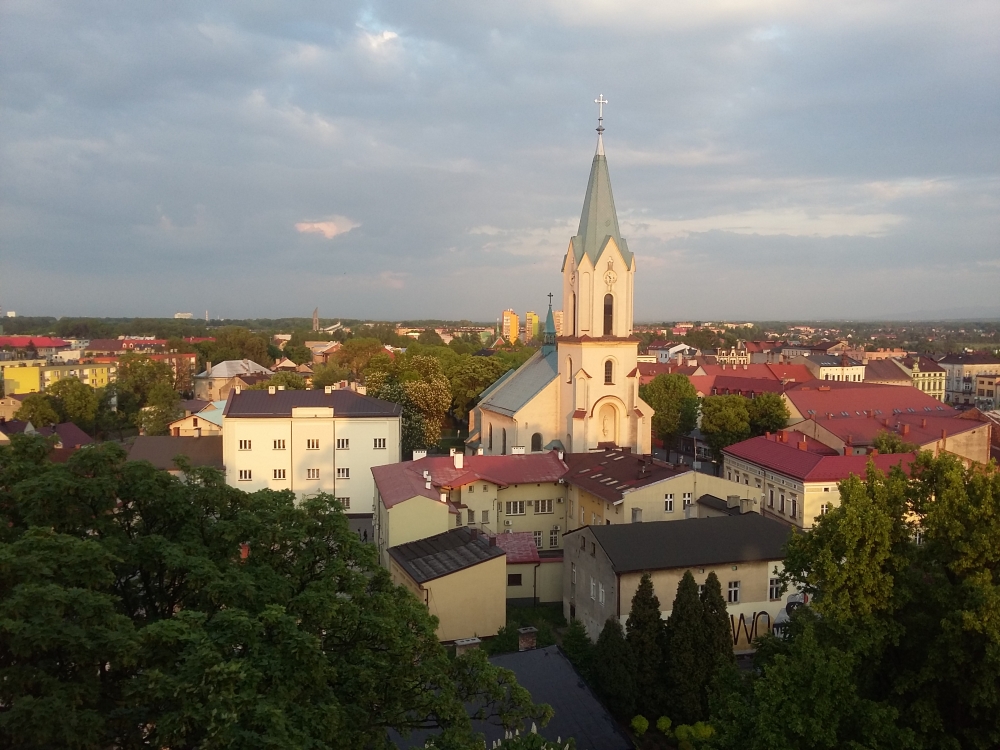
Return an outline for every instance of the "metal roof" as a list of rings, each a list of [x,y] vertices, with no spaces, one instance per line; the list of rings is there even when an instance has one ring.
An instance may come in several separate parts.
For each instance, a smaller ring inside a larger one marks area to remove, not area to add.
[[[572,238],[575,260],[578,266],[585,254],[589,257],[592,264],[596,264],[609,238],[613,238],[618,247],[627,266],[632,267],[632,255],[620,233],[611,187],[606,157],[601,150],[594,156],[577,235]]]
[[[348,390],[335,390],[330,393],[320,390],[280,390],[273,393],[262,390],[244,390],[237,393],[234,389],[230,394],[224,413],[225,418],[254,417],[291,417],[293,407],[332,407],[336,417],[381,417],[385,418],[400,417],[401,405],[359,394]]]
[[[526,405],[544,388],[558,376],[558,358],[556,350],[546,352],[538,351],[509,377],[505,377],[504,382],[480,401],[479,407],[505,415],[512,416]]]
[[[242,375],[256,374],[273,375],[273,371],[251,360],[244,359],[242,360],[230,360],[215,364],[212,368],[210,373],[206,371],[195,377],[204,378],[230,378]]]
[[[389,548],[388,553],[407,573],[417,583],[424,583],[476,565],[482,562],[506,555],[504,550],[495,544],[491,545],[488,538],[484,534],[474,533],[478,530],[461,527],[430,537]]]

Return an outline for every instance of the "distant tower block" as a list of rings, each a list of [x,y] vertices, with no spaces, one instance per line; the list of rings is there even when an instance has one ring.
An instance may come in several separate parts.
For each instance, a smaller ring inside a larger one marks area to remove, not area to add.
[[[318,307],[313,311],[312,318],[312,331],[316,332],[320,330],[319,324]]]

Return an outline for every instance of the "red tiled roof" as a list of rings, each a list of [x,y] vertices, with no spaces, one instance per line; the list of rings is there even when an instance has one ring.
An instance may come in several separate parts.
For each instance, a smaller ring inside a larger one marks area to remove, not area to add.
[[[864,446],[871,445],[876,435],[881,432],[891,432],[899,434],[905,442],[913,443],[921,446],[929,444],[941,439],[943,434],[948,437],[973,430],[981,426],[982,422],[976,420],[966,421],[956,415],[938,416],[921,412],[914,413],[906,412],[873,418],[867,416],[847,418],[817,418],[812,421],[841,439],[855,446]]]
[[[788,382],[804,383],[815,379],[812,373],[807,366],[803,365],[785,364],[768,364],[766,366],[779,381],[784,380]]]
[[[804,418],[816,417],[821,418],[832,412],[834,418],[864,416],[866,411],[875,410],[876,416],[891,416],[894,409],[904,412],[912,408],[915,413],[953,416],[956,412],[953,408],[940,402],[916,388],[859,382],[815,381],[809,383],[796,385],[787,389],[784,394]]]
[[[519,484],[556,482],[566,473],[566,464],[560,460],[556,451],[549,452],[502,456],[463,456],[463,469],[456,469],[452,456],[431,456],[415,461],[373,467],[372,471],[383,503],[387,508],[415,496],[439,499],[440,488],[458,488],[477,481],[487,481],[502,487]],[[431,475],[431,489],[427,488],[423,473],[426,469]]]
[[[625,492],[652,484],[691,471],[686,468],[680,469],[665,463],[617,449],[598,452],[565,454],[568,469],[565,475],[565,481],[609,502],[621,502]]]
[[[646,385],[658,375],[665,374],[677,373],[690,376],[697,370],[697,366],[684,365],[679,366],[675,363],[660,363],[638,362],[637,368],[640,378],[640,385]]]
[[[65,347],[69,345],[66,341],[60,338],[40,336],[13,335],[15,336],[0,336],[0,347],[6,346],[17,349],[28,347],[32,342],[36,348],[54,348]]]
[[[761,466],[769,470],[808,482],[823,482],[842,481],[852,474],[865,478],[868,460],[872,460],[880,471],[887,472],[892,466],[904,464],[904,471],[915,458],[915,454],[844,455],[821,455],[797,448],[793,443],[783,443],[761,436],[724,448],[724,453]]]
[[[883,381],[894,381],[910,383],[911,379],[892,358],[869,360],[866,365],[864,380],[870,382]]]
[[[115,339],[92,339],[85,349],[87,351],[124,351],[125,348],[123,340]]]
[[[531,532],[515,532],[496,535],[496,545],[506,552],[507,564],[540,563],[540,558]]]
[[[747,378],[778,380],[767,364],[732,365],[706,364],[701,366],[705,375],[718,375],[735,376]]]

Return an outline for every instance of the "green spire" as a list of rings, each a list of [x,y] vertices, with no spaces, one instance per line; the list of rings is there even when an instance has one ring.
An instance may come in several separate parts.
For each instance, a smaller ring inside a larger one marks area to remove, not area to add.
[[[552,308],[552,293],[548,293],[549,301],[548,311],[546,319],[543,337],[543,343],[542,350],[544,355],[556,350],[556,333]]]
[[[593,161],[577,235],[572,239],[576,262],[580,263],[585,253],[595,265],[609,237],[614,238],[626,263],[630,266],[632,257],[625,241],[621,236],[611,188],[606,156],[604,153],[602,133],[599,133],[597,149]]]

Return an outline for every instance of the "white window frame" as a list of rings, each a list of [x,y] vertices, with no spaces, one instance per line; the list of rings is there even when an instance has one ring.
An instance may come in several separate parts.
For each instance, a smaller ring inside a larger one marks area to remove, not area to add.
[[[252,481],[252,469],[240,469],[238,475],[239,481]]]
[[[549,537],[549,548],[557,548],[559,545],[559,530],[550,530]]]
[[[350,510],[350,497],[336,497],[336,500],[343,506],[344,510]]]
[[[336,472],[336,479],[350,479],[350,467],[337,467]]]
[[[512,516],[521,516],[526,515],[525,510],[525,501],[520,500],[518,501],[506,501],[505,506],[505,515]]]
[[[349,450],[349,438],[336,438],[336,450]]]
[[[690,507],[693,501],[692,492],[684,492],[682,497],[683,507],[686,508]]]
[[[674,513],[674,493],[666,493],[664,497],[664,512],[669,513]]]
[[[481,510],[481,522],[484,524],[488,524],[490,521],[489,516],[490,510]]]
[[[307,480],[320,480],[320,468],[307,468]]]
[[[286,480],[286,469],[273,469],[273,480]]]
[[[737,580],[738,581],[729,581],[728,583],[727,602],[731,604],[736,604],[740,603],[740,594],[741,582]]]
[[[596,600],[596,584],[595,580],[592,576],[590,579],[590,597],[592,600]]]
[[[373,438],[373,449],[378,450],[382,450],[386,449],[387,445],[387,438]]]
[[[550,499],[535,500],[535,514],[549,514],[553,513],[553,500]]]
[[[779,601],[781,597],[781,587],[779,578],[769,578],[769,601]]]
[[[313,438],[308,438],[306,441],[306,450],[319,450],[320,446],[320,442],[319,439]]]
[[[273,450],[286,450],[286,441],[283,439],[275,439],[273,442]]]
[[[604,606],[605,602],[605,589],[602,583],[598,583],[598,600],[601,606]]]
[[[536,549],[542,549],[543,536],[543,532],[540,530],[533,530],[533,539]]]
[[[248,451],[252,449],[252,441],[248,439],[239,439],[239,451]]]

